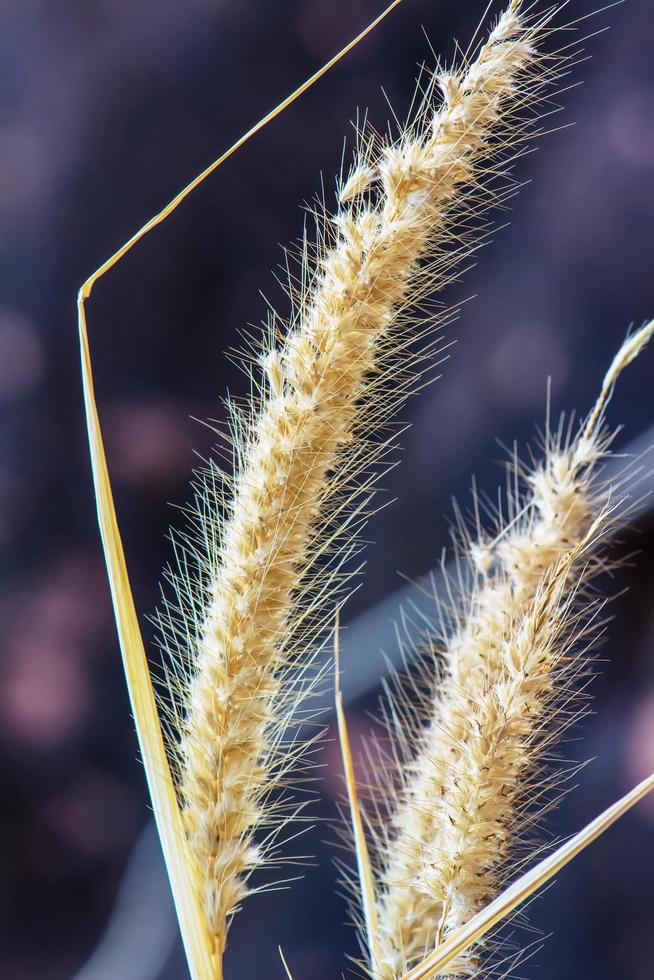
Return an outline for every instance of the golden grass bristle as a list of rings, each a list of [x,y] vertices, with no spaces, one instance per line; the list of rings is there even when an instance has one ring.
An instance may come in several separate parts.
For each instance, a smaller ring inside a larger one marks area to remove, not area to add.
[[[303,671],[329,630],[334,606],[344,587],[369,498],[394,439],[380,434],[409,393],[418,388],[435,360],[434,317],[416,331],[416,306],[456,277],[461,259],[489,235],[480,217],[515,190],[503,164],[533,131],[534,108],[543,103],[562,63],[538,57],[535,45],[549,21],[523,17],[515,1],[501,16],[472,64],[433,76],[414,119],[393,143],[362,132],[358,157],[342,194],[348,199],[332,217],[316,211],[317,241],[302,243],[298,269],[289,272],[288,291],[294,310],[285,324],[272,314],[267,340],[256,350],[251,374],[254,396],[244,410],[231,406],[234,475],[229,477],[213,466],[201,477],[191,530],[177,545],[176,599],[162,609],[163,643],[173,665],[166,684],[180,691],[170,707],[179,791],[190,845],[204,876],[204,904],[218,957],[224,950],[229,919],[250,889],[251,872],[276,860],[280,833],[294,810],[282,788],[302,751],[295,741],[289,751],[283,736],[315,682]],[[442,104],[434,108],[435,86],[441,88]]]
[[[476,914],[493,895],[515,867],[516,845],[542,813],[562,777],[556,769],[548,775],[540,765],[555,739],[584,711],[579,682],[587,675],[601,601],[587,591],[590,581],[607,563],[599,548],[606,536],[625,515],[619,480],[604,486],[597,476],[598,463],[608,454],[610,440],[600,425],[607,399],[620,372],[642,350],[654,331],[652,322],[626,341],[614,361],[595,407],[576,437],[546,432],[544,461],[529,470],[512,463],[515,486],[522,477],[527,491],[510,490],[509,519],[499,516],[497,534],[491,539],[482,531],[478,515],[473,535],[461,527],[462,562],[460,594],[449,613],[441,612],[445,636],[431,640],[435,653],[420,707],[408,701],[387,709],[390,738],[407,738],[409,757],[400,774],[401,786],[389,826],[379,834],[378,961],[372,965],[372,976],[398,978]],[[475,956],[452,961],[441,975],[471,975],[478,969]],[[427,722],[422,730],[414,714],[420,709]]]
[[[293,980],[293,977],[291,973],[290,968],[288,964],[282,949],[281,946],[278,949],[281,961],[286,975],[289,980]]]

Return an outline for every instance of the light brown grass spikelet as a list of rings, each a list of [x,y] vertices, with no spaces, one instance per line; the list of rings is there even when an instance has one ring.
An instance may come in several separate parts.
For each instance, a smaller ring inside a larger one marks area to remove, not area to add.
[[[593,644],[599,632],[597,614],[602,602],[587,589],[596,572],[607,567],[601,544],[625,513],[619,479],[606,486],[598,476],[598,465],[608,452],[610,439],[601,429],[602,412],[616,378],[652,335],[652,323],[625,342],[608,375],[595,410],[576,436],[546,432],[543,461],[525,470],[515,460],[511,467],[509,515],[498,519],[497,533],[492,539],[483,532],[478,518],[472,533],[462,525],[458,543],[463,549],[461,584],[441,640],[431,639],[438,652],[427,670],[422,704],[408,703],[387,710],[391,739],[405,738],[409,752],[391,822],[379,842],[378,946],[380,963],[373,964],[372,975],[395,979],[417,964],[451,931],[466,923],[495,893],[515,866],[521,837],[539,819],[565,776],[559,765],[549,772],[542,766],[552,743],[585,711],[581,680],[588,675]],[[477,957],[467,954],[449,966],[446,975],[473,975],[477,970]],[[415,717],[422,709],[425,727]]]
[[[390,442],[379,434],[434,360],[433,317],[417,332],[415,306],[455,277],[459,262],[489,234],[480,217],[515,189],[502,164],[533,131],[534,107],[543,103],[562,63],[538,58],[535,45],[548,23],[522,18],[519,3],[511,3],[470,65],[435,76],[411,122],[394,142],[383,141],[370,132],[361,133],[358,157],[341,192],[342,208],[331,218],[318,211],[316,244],[303,240],[298,271],[289,272],[288,290],[294,311],[285,325],[272,316],[268,338],[256,358],[252,376],[255,395],[244,412],[232,405],[234,476],[225,476],[213,465],[201,479],[190,533],[178,542],[177,599],[163,608],[161,623],[164,647],[171,656],[180,696],[169,708],[179,772],[179,789],[189,840],[203,873],[205,906],[219,956],[224,950],[229,919],[247,893],[249,875],[266,862],[290,811],[281,787],[299,751],[284,746],[284,732],[314,682],[303,670],[318,642],[328,636],[334,603],[341,594],[355,535]],[[435,85],[442,91],[443,104],[434,108]],[[528,103],[528,119],[519,113]]]

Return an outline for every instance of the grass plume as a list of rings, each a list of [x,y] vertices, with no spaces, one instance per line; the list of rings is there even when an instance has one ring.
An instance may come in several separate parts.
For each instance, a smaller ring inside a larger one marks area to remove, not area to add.
[[[594,576],[608,566],[602,543],[624,516],[624,493],[618,480],[604,485],[599,472],[612,440],[602,426],[603,411],[618,375],[652,337],[654,323],[649,323],[625,342],[608,372],[597,405],[574,437],[562,422],[556,432],[545,431],[543,461],[524,467],[516,459],[511,463],[506,515],[500,513],[492,537],[483,530],[475,497],[475,524],[470,530],[460,518],[457,543],[460,554],[457,583],[448,583],[449,597],[440,607],[440,634],[428,638],[434,656],[428,659],[422,688],[414,681],[408,697],[391,703],[385,711],[389,735],[395,747],[401,784],[391,820],[378,831],[379,871],[377,957],[370,974],[390,980],[415,967],[433,949],[481,910],[516,868],[519,842],[540,818],[567,775],[547,757],[554,743],[585,710],[584,679],[588,676],[602,602],[589,588]],[[450,963],[442,975],[474,975],[478,969],[478,956],[468,953]]]
[[[297,264],[289,258],[288,291],[293,311],[285,320],[272,313],[264,341],[246,354],[254,394],[244,409],[231,404],[233,474],[212,465],[198,479],[196,503],[189,531],[176,542],[177,567],[171,575],[177,596],[163,605],[160,618],[162,642],[172,666],[165,686],[179,693],[167,706],[172,728],[171,751],[188,839],[202,876],[204,905],[218,960],[224,951],[229,920],[251,888],[250,874],[276,859],[280,833],[295,810],[282,788],[300,753],[284,736],[315,681],[308,671],[317,646],[328,638],[334,608],[348,580],[348,561],[358,548],[356,536],[394,437],[387,427],[395,412],[431,369],[439,345],[433,331],[449,314],[434,317],[427,299],[455,278],[462,262],[490,233],[484,216],[516,190],[508,168],[536,127],[538,106],[542,108],[566,60],[538,55],[538,44],[548,33],[549,17],[527,16],[519,2],[511,2],[469,63],[432,73],[410,119],[396,139],[382,139],[368,128],[360,133],[355,162],[340,188],[340,203],[335,215],[316,207],[316,239],[303,238]]]

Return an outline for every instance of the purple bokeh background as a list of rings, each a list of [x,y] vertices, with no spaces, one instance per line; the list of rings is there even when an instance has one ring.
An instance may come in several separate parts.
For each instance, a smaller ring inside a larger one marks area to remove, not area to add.
[[[0,763],[3,773],[0,824],[0,975],[11,980],[60,980],[72,976],[95,946],[111,909],[130,852],[149,815],[121,669],[97,531],[83,423],[74,308],[75,292],[87,275],[198,171],[381,11],[381,0],[130,0],[5,0],[0,9],[0,526]],[[458,340],[440,381],[409,406],[402,464],[384,481],[395,503],[372,519],[365,585],[350,604],[352,616],[401,585],[397,572],[416,578],[435,564],[446,541],[449,497],[465,497],[471,473],[491,493],[500,476],[494,439],[524,441],[544,415],[547,376],[552,376],[552,409],[588,409],[607,364],[629,325],[654,314],[651,237],[654,226],[654,15],[648,0],[631,0],[579,26],[582,33],[611,27],[586,45],[593,58],[576,68],[553,126],[577,125],[543,137],[517,170],[529,184],[511,206],[511,223],[479,257],[479,265],[447,297],[452,304],[475,294],[450,335]],[[482,0],[406,0],[402,7],[313,90],[242,150],[97,286],[88,310],[97,389],[130,569],[148,640],[161,568],[169,556],[165,528],[179,520],[169,503],[184,504],[195,455],[211,452],[211,432],[190,419],[220,418],[224,391],[244,392],[244,380],[221,352],[238,343],[238,330],[266,313],[259,291],[280,299],[270,271],[280,259],[279,246],[301,232],[299,205],[338,170],[348,121],[362,105],[380,128],[389,113],[379,86],[401,113],[409,100],[418,62],[429,56],[421,24],[437,50],[451,56],[453,36],[467,43],[482,11]],[[646,802],[564,874],[532,911],[533,924],[556,935],[518,972],[521,976],[645,980],[652,975],[654,805]],[[597,713],[568,754],[576,758],[598,757],[552,823],[553,832],[570,833],[654,767],[654,532],[646,520],[635,543],[645,553],[610,586],[632,590],[618,601],[597,691]],[[335,885],[327,828],[320,826],[305,845],[320,861],[291,892],[253,899],[235,925],[229,959],[232,977],[282,976],[276,948],[282,942],[296,977],[339,976],[355,947]],[[635,365],[616,396],[610,419],[627,424],[623,443],[653,423],[651,355]],[[325,782],[316,813],[332,818],[341,783],[332,774]],[[365,733],[374,696],[352,709],[352,728]],[[593,3],[571,0],[568,19],[586,15]],[[184,977],[182,961],[172,961],[165,976]],[[326,747],[325,760],[337,768],[335,749]]]

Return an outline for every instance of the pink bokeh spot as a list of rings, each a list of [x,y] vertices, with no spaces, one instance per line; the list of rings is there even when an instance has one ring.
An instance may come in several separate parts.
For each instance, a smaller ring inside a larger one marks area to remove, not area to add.
[[[8,609],[0,700],[0,727],[7,743],[17,746],[29,746],[35,751],[52,751],[79,733],[89,713],[92,699],[92,679],[90,670],[99,639],[109,622],[110,610],[105,582],[98,562],[81,553],[72,552],[43,570],[37,581],[27,583],[27,591],[18,595]]]
[[[558,336],[547,324],[528,321],[508,328],[504,331],[487,365],[490,383],[498,402],[514,409],[544,409],[546,402],[546,378],[550,376],[553,396],[567,379],[570,369],[569,358]]]
[[[42,377],[44,369],[44,355],[41,340],[34,324],[26,317],[19,313],[0,309],[0,401],[9,401],[31,394],[38,385]]]
[[[143,818],[142,801],[122,784],[105,773],[89,769],[84,772],[75,784],[66,786],[64,791],[49,802],[44,813],[49,826],[79,852],[91,857],[102,856],[115,851],[122,852],[123,848],[132,841],[138,821]]]
[[[186,476],[193,462],[190,434],[186,419],[181,411],[166,403],[130,402],[125,401],[111,407],[107,413],[107,433],[108,449],[113,474],[127,484],[146,489],[155,489]]]
[[[18,744],[28,744],[34,748],[51,749],[76,734],[86,717],[90,702],[90,693],[88,681],[74,652],[55,643],[32,642],[26,637],[17,637],[10,648],[8,664],[0,698],[2,704],[3,722],[8,739]]]
[[[609,140],[616,153],[623,159],[634,166],[649,168],[654,164],[654,134],[651,123],[654,113],[654,89],[647,87],[630,89],[620,96],[610,108],[607,119],[607,128]]]

